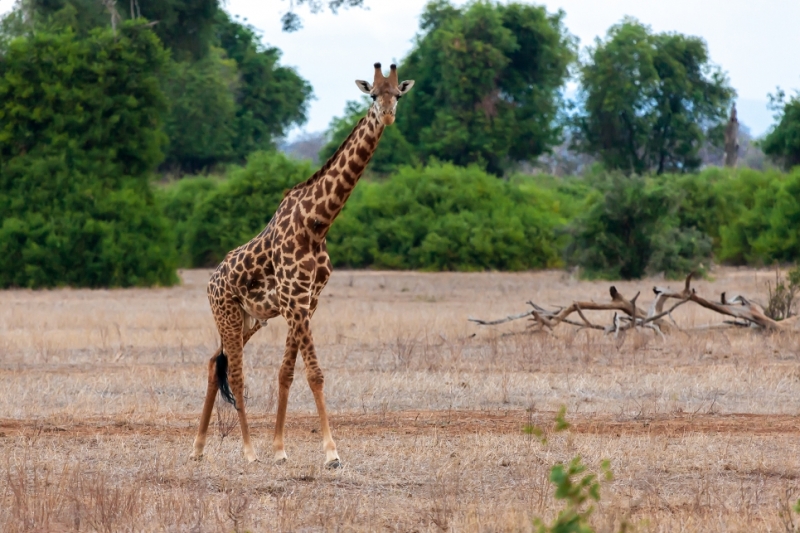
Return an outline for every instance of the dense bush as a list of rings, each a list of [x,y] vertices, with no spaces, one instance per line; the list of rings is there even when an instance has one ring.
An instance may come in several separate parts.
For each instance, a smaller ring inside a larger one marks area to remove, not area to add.
[[[728,194],[732,194],[737,201],[732,210],[733,214],[721,228],[720,259],[735,264],[753,264],[758,265],[794,261],[800,258],[800,167],[790,174],[783,174],[775,171],[759,172],[742,169],[736,179],[727,184],[729,188]]]
[[[185,223],[185,240],[179,244],[183,256],[189,260],[188,266],[213,266],[220,262],[229,251],[248,241],[260,232],[269,222],[287,190],[312,175],[312,168],[306,163],[296,162],[279,153],[256,152],[248,161],[246,167],[233,170],[229,178],[216,187],[212,187],[207,184],[196,184],[194,192],[180,187],[185,202],[189,202],[189,197],[194,193],[198,198],[204,189],[209,191],[202,199],[198,199],[195,210]],[[175,207],[176,212],[187,213]]]
[[[632,278],[663,273],[669,277],[680,277],[693,270],[702,272],[714,261],[760,265],[800,259],[800,169],[793,174],[712,168],[696,174],[631,177],[601,173],[584,178],[557,178],[545,175],[512,177],[507,181],[497,180],[476,167],[464,168],[438,163],[425,167],[402,167],[386,180],[362,179],[327,237],[333,263],[339,267],[442,270],[518,270],[559,266],[565,256],[567,263],[580,266],[588,277]],[[244,169],[234,169],[226,182],[211,178],[186,178],[161,190],[160,201],[174,228],[182,266],[211,266],[227,252],[250,239],[266,225],[287,189],[310,175],[312,169],[278,154],[262,153],[254,156]]]
[[[361,181],[329,234],[328,242],[333,262],[341,266],[404,269],[451,270],[476,270],[491,269],[514,270],[551,267],[560,264],[559,251],[563,238],[557,237],[557,229],[575,209],[575,201],[559,187],[540,186],[531,177],[521,177],[509,182],[499,181],[479,169],[437,164],[426,168],[403,167],[390,181]],[[160,200],[175,229],[182,266],[211,266],[220,261],[228,251],[248,241],[268,223],[287,189],[311,175],[311,168],[274,153],[261,153],[251,158],[245,168],[234,170],[228,180],[220,182],[210,178],[190,178],[171,184],[160,192]]]
[[[460,270],[478,270],[491,269],[514,270],[551,267],[559,264],[559,242],[555,234],[556,228],[566,220],[554,192],[537,188],[529,181],[511,183],[498,180],[476,167],[462,168],[447,164],[434,164],[424,168],[404,167],[388,181],[360,183],[331,231],[328,241],[333,263],[337,265],[399,269]]]
[[[187,238],[197,208],[212,192],[216,190],[220,183],[220,179],[209,177],[187,177],[157,189],[157,199],[162,208],[165,215],[170,220],[175,240],[179,267],[192,267],[192,263]]]
[[[114,35],[111,30],[95,30],[83,38],[71,29],[40,31],[9,41],[0,62],[0,211],[3,215],[0,230],[0,287],[19,286],[36,287],[66,284],[91,287],[166,284],[176,281],[174,247],[167,222],[155,202],[149,185],[150,173],[162,158],[160,120],[165,105],[157,78],[167,56],[154,33],[143,23],[124,23]]]
[[[593,178],[595,190],[591,193],[586,211],[571,223],[572,242],[568,248],[568,258],[571,263],[582,267],[589,277],[630,279],[663,272],[670,277],[681,276],[693,270],[701,270],[710,263],[712,248],[711,238],[694,226],[682,225],[678,213],[682,198],[680,193],[665,180],[635,176],[627,177],[617,174]]]

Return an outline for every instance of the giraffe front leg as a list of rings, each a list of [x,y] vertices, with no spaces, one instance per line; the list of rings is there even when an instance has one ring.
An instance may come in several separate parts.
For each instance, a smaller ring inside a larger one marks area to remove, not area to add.
[[[274,437],[273,441],[274,461],[278,464],[286,463],[287,457],[284,446],[285,424],[289,392],[294,376],[294,372],[298,347],[291,330],[287,336],[284,357],[279,371],[278,380],[279,387],[278,398],[278,404]]]
[[[306,377],[314,398],[320,420],[321,429],[323,440],[323,450],[326,456],[324,465],[329,468],[339,468],[341,464],[337,449],[330,430],[327,414],[324,392],[324,376],[318,362],[311,333],[309,318],[306,316],[295,329],[296,334],[299,339],[298,343],[302,354],[306,369]]]

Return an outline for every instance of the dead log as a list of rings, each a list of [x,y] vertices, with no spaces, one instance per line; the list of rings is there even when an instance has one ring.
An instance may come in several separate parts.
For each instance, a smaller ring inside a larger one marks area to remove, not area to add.
[[[470,321],[483,325],[495,325],[527,317],[541,330],[545,330],[550,333],[562,322],[582,329],[589,328],[619,335],[629,329],[642,327],[654,330],[664,338],[663,330],[669,331],[672,326],[664,319],[668,316],[676,329],[682,331],[672,317],[672,312],[677,308],[691,301],[707,309],[726,316],[732,317],[738,321],[726,321],[727,327],[746,326],[756,327],[768,331],[785,331],[793,329],[800,329],[800,317],[795,317],[779,322],[768,317],[761,306],[741,295],[730,296],[723,292],[719,303],[711,301],[699,296],[691,284],[694,273],[690,273],[685,280],[683,289],[678,291],[665,287],[654,287],[655,298],[646,313],[641,307],[637,306],[638,293],[631,299],[627,299],[612,285],[609,290],[611,298],[610,302],[599,303],[594,301],[574,301],[567,307],[560,307],[556,310],[548,310],[531,301],[527,302],[531,310],[496,320],[484,320],[469,318]],[[615,311],[612,325],[606,326],[592,323],[583,311]],[[665,311],[666,302],[671,299],[680,300]],[[569,319],[571,315],[576,313],[581,321]]]
[[[653,287],[656,298],[655,308],[658,312],[668,298],[675,298],[692,301],[703,307],[721,314],[748,321],[752,324],[769,331],[782,331],[785,327],[767,316],[761,306],[740,295],[728,300],[723,291],[720,303],[713,302],[699,296],[691,286],[691,280],[694,273],[690,273],[685,280],[685,285],[683,291],[674,291],[668,288],[660,287]]]

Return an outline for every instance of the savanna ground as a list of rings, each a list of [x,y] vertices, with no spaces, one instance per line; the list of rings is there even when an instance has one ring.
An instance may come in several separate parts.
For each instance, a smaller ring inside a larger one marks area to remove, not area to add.
[[[326,379],[326,393],[343,469],[325,470],[317,417],[299,358],[287,424],[288,463],[278,467],[270,462],[277,379],[286,328],[278,318],[257,334],[245,349],[249,417],[261,463],[245,464],[234,411],[226,403],[214,417],[203,462],[187,461],[205,390],[206,363],[218,341],[204,291],[209,271],[183,271],[183,285],[172,289],[13,291],[0,293],[0,529],[4,531],[530,531],[533,516],[552,517],[558,508],[548,476],[552,464],[580,455],[592,469],[609,458],[616,478],[605,486],[593,523],[602,532],[627,521],[640,531],[786,531],[800,471],[800,334],[767,335],[745,330],[676,332],[663,341],[652,332],[630,332],[622,339],[560,325],[555,335],[526,333],[524,320],[489,328],[469,323],[467,317],[496,318],[526,309],[525,300],[564,305],[574,299],[607,300],[608,283],[577,282],[562,272],[454,274],[335,272],[312,324]],[[694,283],[702,295],[716,298],[721,290],[763,296],[773,272],[719,269],[713,279]],[[564,404],[571,430],[549,434],[545,445],[522,430],[528,424],[551,429],[554,413]],[[688,303],[674,312],[677,322],[687,329],[722,319]],[[653,280],[615,284],[628,298],[641,289],[640,305],[647,305]]]

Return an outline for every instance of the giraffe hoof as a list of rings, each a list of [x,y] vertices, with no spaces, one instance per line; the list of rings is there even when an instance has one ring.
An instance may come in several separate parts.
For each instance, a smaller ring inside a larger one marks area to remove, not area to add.
[[[329,469],[337,469],[341,467],[341,464],[339,459],[338,458],[325,463],[325,467]]]
[[[273,461],[275,465],[284,465],[287,461],[288,459],[286,454],[284,450],[280,450],[276,452],[275,452]]]

